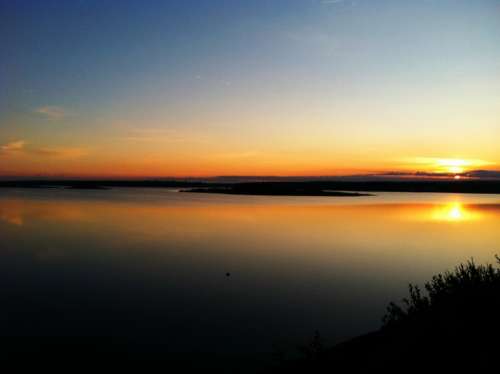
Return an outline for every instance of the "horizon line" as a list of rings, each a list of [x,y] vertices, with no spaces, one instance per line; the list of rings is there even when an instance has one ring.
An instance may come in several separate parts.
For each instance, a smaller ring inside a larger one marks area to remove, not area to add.
[[[417,171],[412,172],[404,171],[396,171],[378,172],[358,174],[304,175],[253,175],[237,174],[205,176],[188,175],[184,176],[176,176],[168,175],[162,176],[146,175],[142,176],[126,175],[101,175],[41,174],[28,174],[24,175],[8,174],[0,175],[0,181],[17,180],[128,180],[139,181],[170,180],[174,181],[191,180],[242,180],[306,180],[329,179],[360,179],[364,178],[387,179],[394,179],[398,180],[405,179],[476,179],[500,179],[500,169],[480,169],[478,170],[472,170],[460,173],[433,172]]]

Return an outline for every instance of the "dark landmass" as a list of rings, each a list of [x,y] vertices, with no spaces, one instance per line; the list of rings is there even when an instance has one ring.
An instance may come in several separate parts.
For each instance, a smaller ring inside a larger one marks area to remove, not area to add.
[[[402,305],[393,303],[389,305],[380,330],[353,339],[328,349],[323,346],[318,334],[308,346],[302,347],[303,359],[284,361],[269,372],[274,373],[376,372],[432,372],[439,370],[446,372],[492,372],[498,370],[498,354],[500,347],[500,269],[492,265],[477,265],[471,261],[466,264],[456,267],[454,271],[436,275],[424,287],[423,291],[417,286],[409,285],[409,296],[403,300]]]
[[[194,188],[186,190],[180,192],[201,193],[229,194],[236,195],[252,195],[275,196],[330,196],[345,197],[368,196],[373,196],[373,194],[353,192],[335,191],[317,189],[299,188],[284,186],[264,186],[261,188],[253,188],[253,186],[241,186],[236,186],[231,187],[205,188]]]
[[[88,190],[95,189],[108,189],[121,187],[126,188],[192,188],[196,187],[207,186],[207,183],[203,182],[179,181],[167,181],[145,180],[20,180],[18,181],[0,181],[0,188],[60,188]]]
[[[33,188],[70,187],[76,189],[95,189],[97,185],[100,188],[128,187],[133,188],[169,188],[192,189],[191,192],[198,192],[215,193],[217,188],[217,193],[245,194],[256,195],[289,195],[312,196],[346,196],[340,194],[346,192],[411,192],[500,194],[500,180],[464,180],[388,181],[326,181],[274,182],[219,183],[196,181],[160,180],[34,180],[0,181],[0,188]]]
[[[500,194],[500,181],[487,181],[471,180],[463,181],[448,180],[444,181],[355,181],[322,181],[300,182],[268,182],[240,183],[224,186],[222,186],[226,189],[224,193],[261,195],[266,194],[271,195],[280,194],[281,191],[299,191],[304,195],[317,195],[323,193],[356,191],[354,192],[415,192],[440,193],[477,193]]]
[[[108,190],[112,188],[104,186],[96,185],[74,185],[72,186],[63,187],[66,189],[79,190]]]

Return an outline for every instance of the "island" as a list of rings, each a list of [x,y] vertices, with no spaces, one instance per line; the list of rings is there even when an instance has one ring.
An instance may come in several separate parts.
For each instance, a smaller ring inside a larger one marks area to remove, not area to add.
[[[373,194],[365,193],[330,190],[311,188],[296,187],[287,185],[278,186],[274,185],[245,184],[243,185],[235,185],[228,187],[216,187],[194,188],[182,190],[179,192],[198,193],[227,194],[238,195],[249,195],[272,196],[324,196],[347,197],[374,196]]]

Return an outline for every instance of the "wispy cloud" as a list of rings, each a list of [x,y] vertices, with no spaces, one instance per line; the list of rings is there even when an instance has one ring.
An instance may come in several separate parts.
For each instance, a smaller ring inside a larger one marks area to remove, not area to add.
[[[355,176],[358,178],[362,178],[366,180],[373,178],[377,179],[382,178],[404,178],[439,178],[446,177],[446,178],[455,177],[457,174],[461,177],[481,179],[496,179],[500,180],[500,170],[471,170],[458,173],[449,172],[443,171],[417,171],[413,172],[405,171],[389,171],[381,173]]]
[[[1,152],[3,153],[7,153],[18,152],[23,150],[26,144],[26,142],[22,140],[16,140],[18,141],[13,141],[5,144],[0,147]]]
[[[124,137],[124,139],[132,141],[155,141],[166,138],[172,138],[174,139],[179,137],[178,132],[172,129],[156,128],[138,128],[129,130],[127,136]]]
[[[73,147],[28,147],[26,141],[22,140],[16,140],[18,141],[13,141],[0,146],[0,155],[33,155],[45,157],[68,158],[76,158],[84,156],[88,154],[88,152],[85,148]]]
[[[320,0],[320,3],[324,5],[349,5],[354,7],[355,6],[358,4],[357,0],[350,0],[352,1],[346,0]]]
[[[140,128],[138,129],[133,129],[129,130],[127,135],[120,138],[126,141],[133,142],[149,142],[172,143],[204,143],[208,140],[201,134],[190,131],[181,131],[169,128]]]
[[[77,158],[82,157],[88,154],[87,150],[83,148],[72,147],[44,147],[42,148],[38,148],[31,150],[31,153],[36,154],[42,156],[62,158]]]
[[[499,179],[500,181],[500,171],[496,170],[474,170],[469,172],[468,173],[467,171],[466,176],[477,178],[488,179]]]
[[[343,48],[345,43],[337,36],[330,33],[315,26],[305,28],[290,30],[286,35],[287,38],[302,48],[311,49],[322,54],[330,56],[337,55]]]
[[[404,163],[410,164],[428,166],[433,166],[438,168],[455,167],[462,167],[467,168],[474,167],[491,166],[496,164],[490,161],[478,159],[456,158],[449,158],[427,157],[417,157],[413,158],[402,159]]]
[[[59,120],[64,118],[68,115],[65,109],[59,106],[43,106],[35,109],[35,113],[42,115],[47,119],[52,120]]]
[[[256,150],[247,150],[249,151],[235,152],[219,153],[211,155],[210,157],[212,158],[221,159],[240,159],[253,158],[258,156],[262,154],[260,151]]]
[[[322,0],[321,3],[324,4],[339,4],[345,2],[345,0]]]

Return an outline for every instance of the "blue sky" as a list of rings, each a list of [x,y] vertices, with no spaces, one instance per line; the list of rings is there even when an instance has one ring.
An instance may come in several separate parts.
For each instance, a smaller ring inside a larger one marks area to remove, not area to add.
[[[491,137],[500,135],[499,115],[500,59],[500,1],[432,0],[407,1],[367,0],[157,1],[0,1],[0,145],[22,141],[36,149],[87,149],[81,159],[49,161],[59,173],[76,165],[87,170],[102,160],[110,169],[120,154],[131,151],[138,160],[145,157],[166,173],[182,173],[161,160],[171,158],[167,147],[179,157],[193,157],[203,164],[203,155],[240,155],[231,172],[242,166],[245,157],[261,172],[287,170],[306,154],[317,151],[317,159],[331,163],[315,171],[316,158],[305,160],[299,172],[334,172],[338,169],[361,169],[364,158],[369,169],[378,167],[368,162],[372,153],[381,168],[398,166],[398,160],[414,157],[457,157],[500,161]],[[166,138],[164,143],[132,145],[119,139],[147,138],[144,133]],[[205,168],[223,173],[227,159],[209,161]],[[32,159],[13,160],[19,170],[28,170]],[[194,172],[194,165],[186,165],[186,173]],[[266,158],[276,165],[267,167]]]

